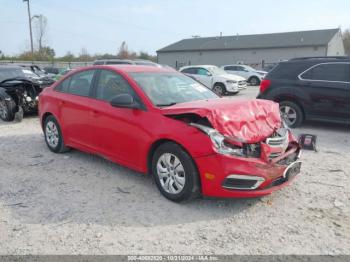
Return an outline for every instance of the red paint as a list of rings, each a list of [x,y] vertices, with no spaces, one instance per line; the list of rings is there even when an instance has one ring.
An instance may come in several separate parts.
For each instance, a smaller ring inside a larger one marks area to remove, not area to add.
[[[237,141],[247,143],[257,143],[272,135],[275,130],[281,127],[281,121],[278,104],[274,102],[265,100],[233,100],[229,98],[222,98],[203,101],[197,101],[178,104],[171,107],[165,108],[161,111],[166,115],[190,113],[194,113],[202,117],[206,117],[215,129],[219,131],[220,133],[230,137]]]
[[[83,151],[100,155],[115,162],[144,173],[148,172],[147,160],[152,145],[161,140],[171,140],[181,145],[190,155],[196,164],[200,174],[203,195],[221,197],[254,197],[268,194],[277,189],[288,184],[288,182],[276,187],[265,189],[274,179],[282,176],[286,166],[269,163],[267,155],[274,150],[267,148],[267,153],[260,158],[243,158],[218,154],[214,151],[212,142],[208,136],[196,128],[167,116],[173,114],[194,113],[207,118],[218,131],[226,135],[234,136],[248,143],[255,143],[265,140],[275,130],[280,127],[281,123],[277,104],[272,102],[256,100],[251,101],[247,100],[217,99],[206,101],[199,101],[179,104],[171,107],[160,109],[154,106],[149,99],[128,74],[130,72],[176,72],[172,70],[153,67],[131,66],[92,66],[73,71],[63,79],[41,93],[39,103],[39,114],[42,121],[44,114],[49,113],[55,116],[61,127],[65,144]],[[119,108],[112,107],[108,102],[59,92],[53,90],[59,83],[74,73],[85,69],[107,68],[120,74],[126,79],[145,105],[146,110]],[[221,185],[225,177],[230,174],[254,175],[264,177],[265,181],[256,191],[235,191],[223,189]],[[205,172],[214,175],[214,179],[205,179]],[[295,144],[294,138],[290,135],[290,142]]]

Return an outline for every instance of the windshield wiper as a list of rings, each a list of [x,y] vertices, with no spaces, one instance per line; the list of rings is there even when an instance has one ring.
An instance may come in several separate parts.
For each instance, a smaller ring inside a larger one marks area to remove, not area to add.
[[[156,106],[160,107],[164,107],[171,106],[177,104],[176,102],[171,102],[173,103],[163,104],[156,104]]]

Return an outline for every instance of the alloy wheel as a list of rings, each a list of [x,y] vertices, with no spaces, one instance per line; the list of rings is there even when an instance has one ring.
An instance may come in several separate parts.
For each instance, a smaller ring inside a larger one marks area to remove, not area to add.
[[[162,187],[167,193],[172,194],[177,194],[181,192],[184,188],[186,179],[185,175],[185,171],[183,165],[177,156],[173,154],[169,153],[163,153],[159,158],[157,162],[157,173],[160,183]]]
[[[297,120],[297,113],[295,109],[293,107],[289,106],[285,105],[287,106],[280,106],[280,110],[282,119],[283,119],[288,126],[292,126]]]
[[[258,85],[258,81],[254,76],[252,79],[251,77],[250,83],[253,87],[254,86]]]
[[[59,133],[58,129],[56,125],[53,121],[48,121],[50,122],[47,122],[45,130],[45,134],[48,145],[53,148],[56,148],[59,142]]]
[[[220,86],[214,86],[213,90],[217,95],[222,96],[224,92],[222,87]]]

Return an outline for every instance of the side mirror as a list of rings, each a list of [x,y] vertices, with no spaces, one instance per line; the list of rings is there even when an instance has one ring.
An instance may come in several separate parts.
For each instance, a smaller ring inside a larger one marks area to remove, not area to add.
[[[115,107],[126,108],[140,108],[140,106],[134,99],[130,94],[121,94],[112,98],[112,99],[110,102],[111,106]]]

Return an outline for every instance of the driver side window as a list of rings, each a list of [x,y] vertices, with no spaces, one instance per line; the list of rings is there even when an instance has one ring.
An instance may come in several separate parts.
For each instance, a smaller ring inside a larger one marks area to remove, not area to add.
[[[206,69],[202,68],[198,68],[198,72],[197,73],[198,75],[209,76],[210,74]]]
[[[124,78],[120,75],[112,71],[106,70],[101,70],[96,87],[96,98],[99,99],[107,101],[111,101],[112,98],[118,95],[123,94],[129,94],[133,96],[134,96],[134,91],[132,88]]]

